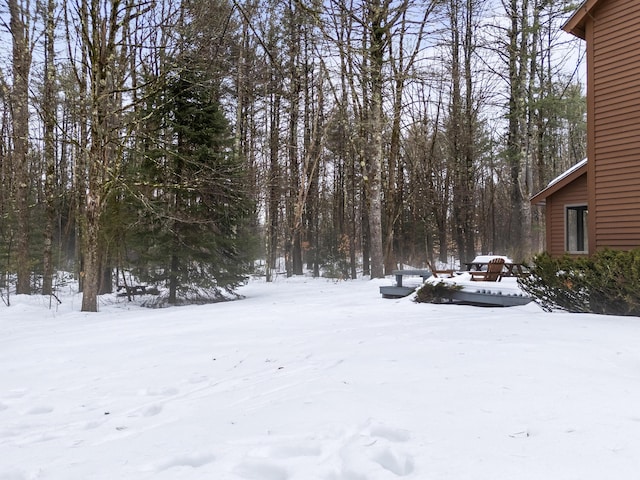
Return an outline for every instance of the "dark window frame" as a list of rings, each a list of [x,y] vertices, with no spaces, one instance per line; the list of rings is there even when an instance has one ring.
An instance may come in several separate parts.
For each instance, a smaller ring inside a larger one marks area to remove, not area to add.
[[[588,219],[588,209],[587,205],[582,204],[578,205],[569,205],[565,206],[565,250],[569,253],[581,254],[588,253],[588,229],[587,225]]]

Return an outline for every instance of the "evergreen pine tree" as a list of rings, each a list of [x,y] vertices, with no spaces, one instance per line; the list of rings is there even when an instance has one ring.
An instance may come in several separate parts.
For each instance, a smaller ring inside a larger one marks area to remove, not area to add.
[[[231,292],[243,282],[250,267],[251,238],[248,232],[248,217],[252,210],[245,189],[246,179],[242,164],[232,152],[229,126],[205,74],[193,69],[177,69],[166,77],[161,88],[151,97],[143,114],[145,129],[141,163],[134,162],[136,185],[132,190],[135,209],[130,214],[136,219],[130,224],[128,240],[138,267],[135,271],[140,279],[168,286],[168,302],[172,304],[187,301],[209,301],[221,299],[223,291]]]

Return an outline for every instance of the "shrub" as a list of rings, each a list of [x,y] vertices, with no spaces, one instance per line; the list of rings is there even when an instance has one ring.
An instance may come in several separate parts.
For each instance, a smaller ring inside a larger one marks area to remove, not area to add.
[[[573,312],[588,312],[615,315],[640,315],[640,249],[629,251],[602,250],[589,258],[575,258],[567,256],[554,259],[546,253],[536,256],[530,275],[519,280],[521,288],[530,295],[547,311],[558,309]]]
[[[546,252],[535,257],[533,265],[530,269],[530,275],[519,278],[519,285],[527,293],[544,309],[548,311],[559,309],[574,312],[589,312],[588,294],[584,287],[582,279],[585,269],[587,260],[581,258],[577,259],[566,256],[559,258],[553,258]]]
[[[441,281],[436,283],[424,283],[416,292],[415,301],[419,303],[442,303],[445,301],[451,301],[453,293],[460,290],[462,287],[457,285],[446,283]]]
[[[593,258],[593,267],[586,279],[591,309],[595,313],[599,313],[615,315],[627,315],[640,316],[640,248],[624,252],[608,250],[599,251]]]

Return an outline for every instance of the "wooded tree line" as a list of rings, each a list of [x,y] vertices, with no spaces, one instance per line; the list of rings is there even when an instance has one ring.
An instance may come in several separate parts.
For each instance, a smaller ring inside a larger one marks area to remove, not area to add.
[[[281,271],[294,276],[308,269],[349,278],[362,273],[378,278],[401,264],[422,265],[427,261],[468,261],[478,253],[504,253],[521,260],[542,249],[544,218],[527,200],[557,174],[585,157],[586,104],[576,74],[580,46],[562,35],[559,28],[576,5],[566,0],[206,0],[71,0],[62,4],[52,0],[4,0],[3,18],[5,51],[0,74],[0,177],[0,269],[4,286],[15,284],[16,293],[51,293],[56,270],[74,271],[81,277],[84,311],[96,311],[98,295],[133,277],[167,288],[170,304],[190,295],[209,300],[225,289],[233,289],[261,257],[268,281]]]

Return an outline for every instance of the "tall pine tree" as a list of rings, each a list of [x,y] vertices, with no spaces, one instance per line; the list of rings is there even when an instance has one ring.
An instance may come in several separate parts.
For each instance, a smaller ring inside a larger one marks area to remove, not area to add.
[[[176,67],[164,80],[161,87],[151,96],[143,113],[145,123],[143,158],[141,163],[134,162],[137,180],[133,189],[135,211],[128,238],[138,265],[137,273],[141,279],[159,284],[164,283],[168,288],[167,302],[174,304],[185,300],[210,301],[219,299],[223,291],[231,291],[242,282],[250,266],[251,239],[247,228],[249,215],[252,210],[245,192],[246,178],[242,165],[232,151],[232,140],[228,124],[215,95],[215,89],[203,71]]]

